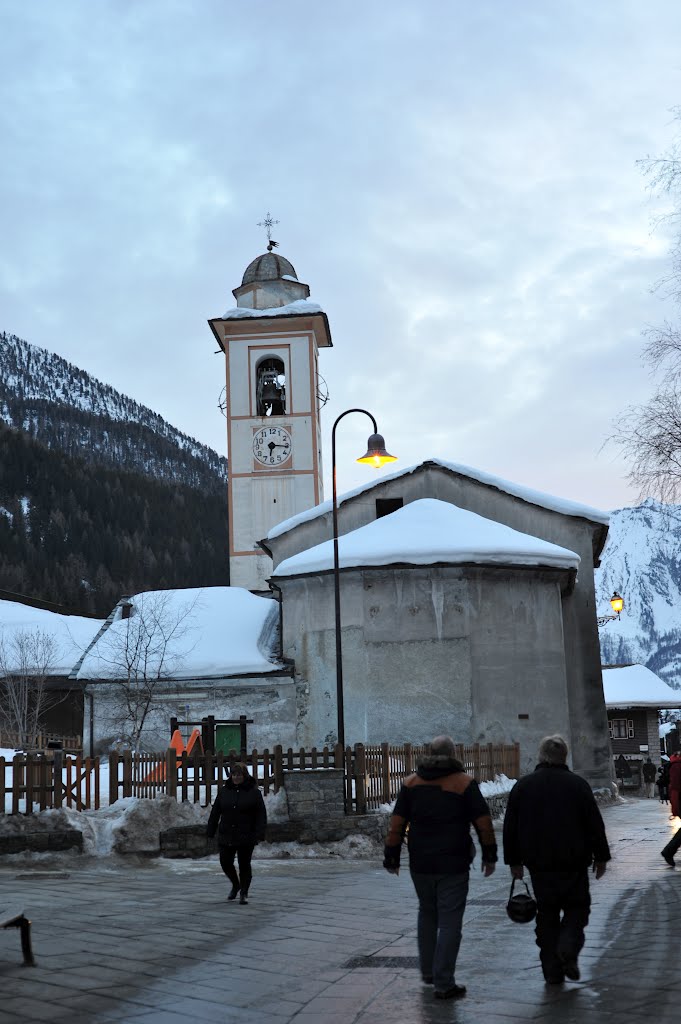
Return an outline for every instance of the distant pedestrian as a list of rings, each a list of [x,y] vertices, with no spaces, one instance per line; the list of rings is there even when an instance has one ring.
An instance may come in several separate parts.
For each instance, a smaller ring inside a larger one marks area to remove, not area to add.
[[[250,774],[245,764],[238,762],[232,766],[228,780],[218,793],[210,814],[207,829],[208,837],[218,836],[220,866],[233,886],[227,898],[232,902],[240,893],[240,904],[247,904],[249,889],[252,878],[251,859],[255,845],[264,839],[267,820],[264,800],[255,780]],[[234,865],[235,855],[240,869],[238,875]]]
[[[420,966],[423,982],[434,985],[435,998],[446,999],[464,996],[467,989],[454,981],[469,882],[469,869],[476,852],[470,833],[470,823],[475,828],[482,851],[481,868],[486,878],[494,872],[497,859],[497,848],[489,808],[475,780],[464,772],[462,763],[456,759],[454,741],[442,735],[431,742],[429,755],[420,759],[416,773],[405,779],[395,805],[385,846],[384,866],[390,873],[399,874],[401,847],[407,827],[410,874],[419,900],[417,931]]]
[[[668,790],[672,816],[681,816],[681,755],[677,753],[671,755],[669,766],[669,777]]]
[[[668,762],[663,762],[658,769],[658,776],[656,782],[660,802],[667,803],[669,798],[668,794],[669,776],[669,766]]]
[[[646,798],[653,798],[656,774],[656,767],[649,756],[644,763],[642,769],[645,793]]]
[[[504,823],[504,860],[510,867],[513,878],[522,879],[524,866],[529,869],[537,905],[536,936],[544,978],[548,984],[561,984],[566,978],[579,980],[578,957],[584,943],[584,930],[589,920],[590,904],[588,868],[592,866],[597,880],[603,876],[610,854],[602,818],[591,789],[586,781],[570,771],[566,763],[568,748],[562,736],[551,736],[542,740],[539,749],[539,762],[534,772],[521,778],[510,792]]]

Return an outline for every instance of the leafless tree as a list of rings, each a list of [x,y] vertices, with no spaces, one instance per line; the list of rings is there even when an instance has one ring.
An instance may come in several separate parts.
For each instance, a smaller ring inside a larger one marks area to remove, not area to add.
[[[47,688],[47,683],[52,673],[56,654],[54,637],[37,628],[30,630],[17,631],[8,637],[0,634],[0,723],[3,729],[16,737],[15,742],[22,746],[34,747],[45,713],[54,701]]]
[[[107,666],[107,675],[111,680],[112,693],[109,699],[108,720],[136,753],[140,750],[142,732],[150,714],[168,709],[168,683],[180,667],[194,645],[188,641],[192,630],[188,620],[199,598],[178,607],[174,606],[170,593],[157,592],[136,597],[129,617],[114,622],[97,644],[97,658]]]
[[[628,407],[619,418],[616,431],[610,439],[619,446],[630,465],[629,480],[637,487],[640,496],[655,495],[663,501],[676,501],[681,495],[681,325],[666,321],[661,327],[650,328],[644,332],[647,340],[642,356],[656,381],[656,388],[651,398],[641,405]],[[674,141],[669,151],[660,158],[647,158],[638,162],[652,191],[669,196],[673,203],[673,209],[657,219],[673,226],[674,238],[670,248],[670,270],[657,284],[677,305],[681,305],[681,134]],[[674,119],[681,122],[681,106],[671,109]]]

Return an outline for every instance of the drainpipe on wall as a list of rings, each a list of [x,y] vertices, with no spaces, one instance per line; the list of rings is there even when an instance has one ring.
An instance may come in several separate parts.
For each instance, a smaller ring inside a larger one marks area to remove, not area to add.
[[[283,662],[283,605],[281,588],[270,580],[269,584],[272,590],[277,592],[278,596],[276,599],[278,603],[279,611],[279,660]]]

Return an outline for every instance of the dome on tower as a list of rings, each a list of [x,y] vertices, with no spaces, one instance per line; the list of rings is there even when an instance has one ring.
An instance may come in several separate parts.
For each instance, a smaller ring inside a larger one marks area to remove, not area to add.
[[[271,251],[269,251],[255,258],[245,270],[242,281],[242,286],[257,282],[273,281],[285,277],[290,277],[297,280],[297,274],[292,264],[285,258]]]

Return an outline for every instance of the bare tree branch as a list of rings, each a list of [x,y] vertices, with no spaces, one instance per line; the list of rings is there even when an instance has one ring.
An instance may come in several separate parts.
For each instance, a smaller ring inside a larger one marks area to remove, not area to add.
[[[6,730],[17,735],[22,746],[34,746],[45,714],[50,704],[50,697],[46,685],[54,667],[56,652],[55,640],[51,635],[39,629],[18,631],[9,637],[0,636],[0,725]]]
[[[134,750],[139,752],[142,733],[149,715],[154,712],[167,710],[166,687],[195,645],[187,641],[192,628],[188,622],[200,596],[180,606],[174,606],[171,593],[160,592],[140,595],[135,601],[129,618],[114,622],[98,643],[97,657],[111,668],[111,679],[114,692],[111,703],[110,720],[117,730],[122,732]]]

